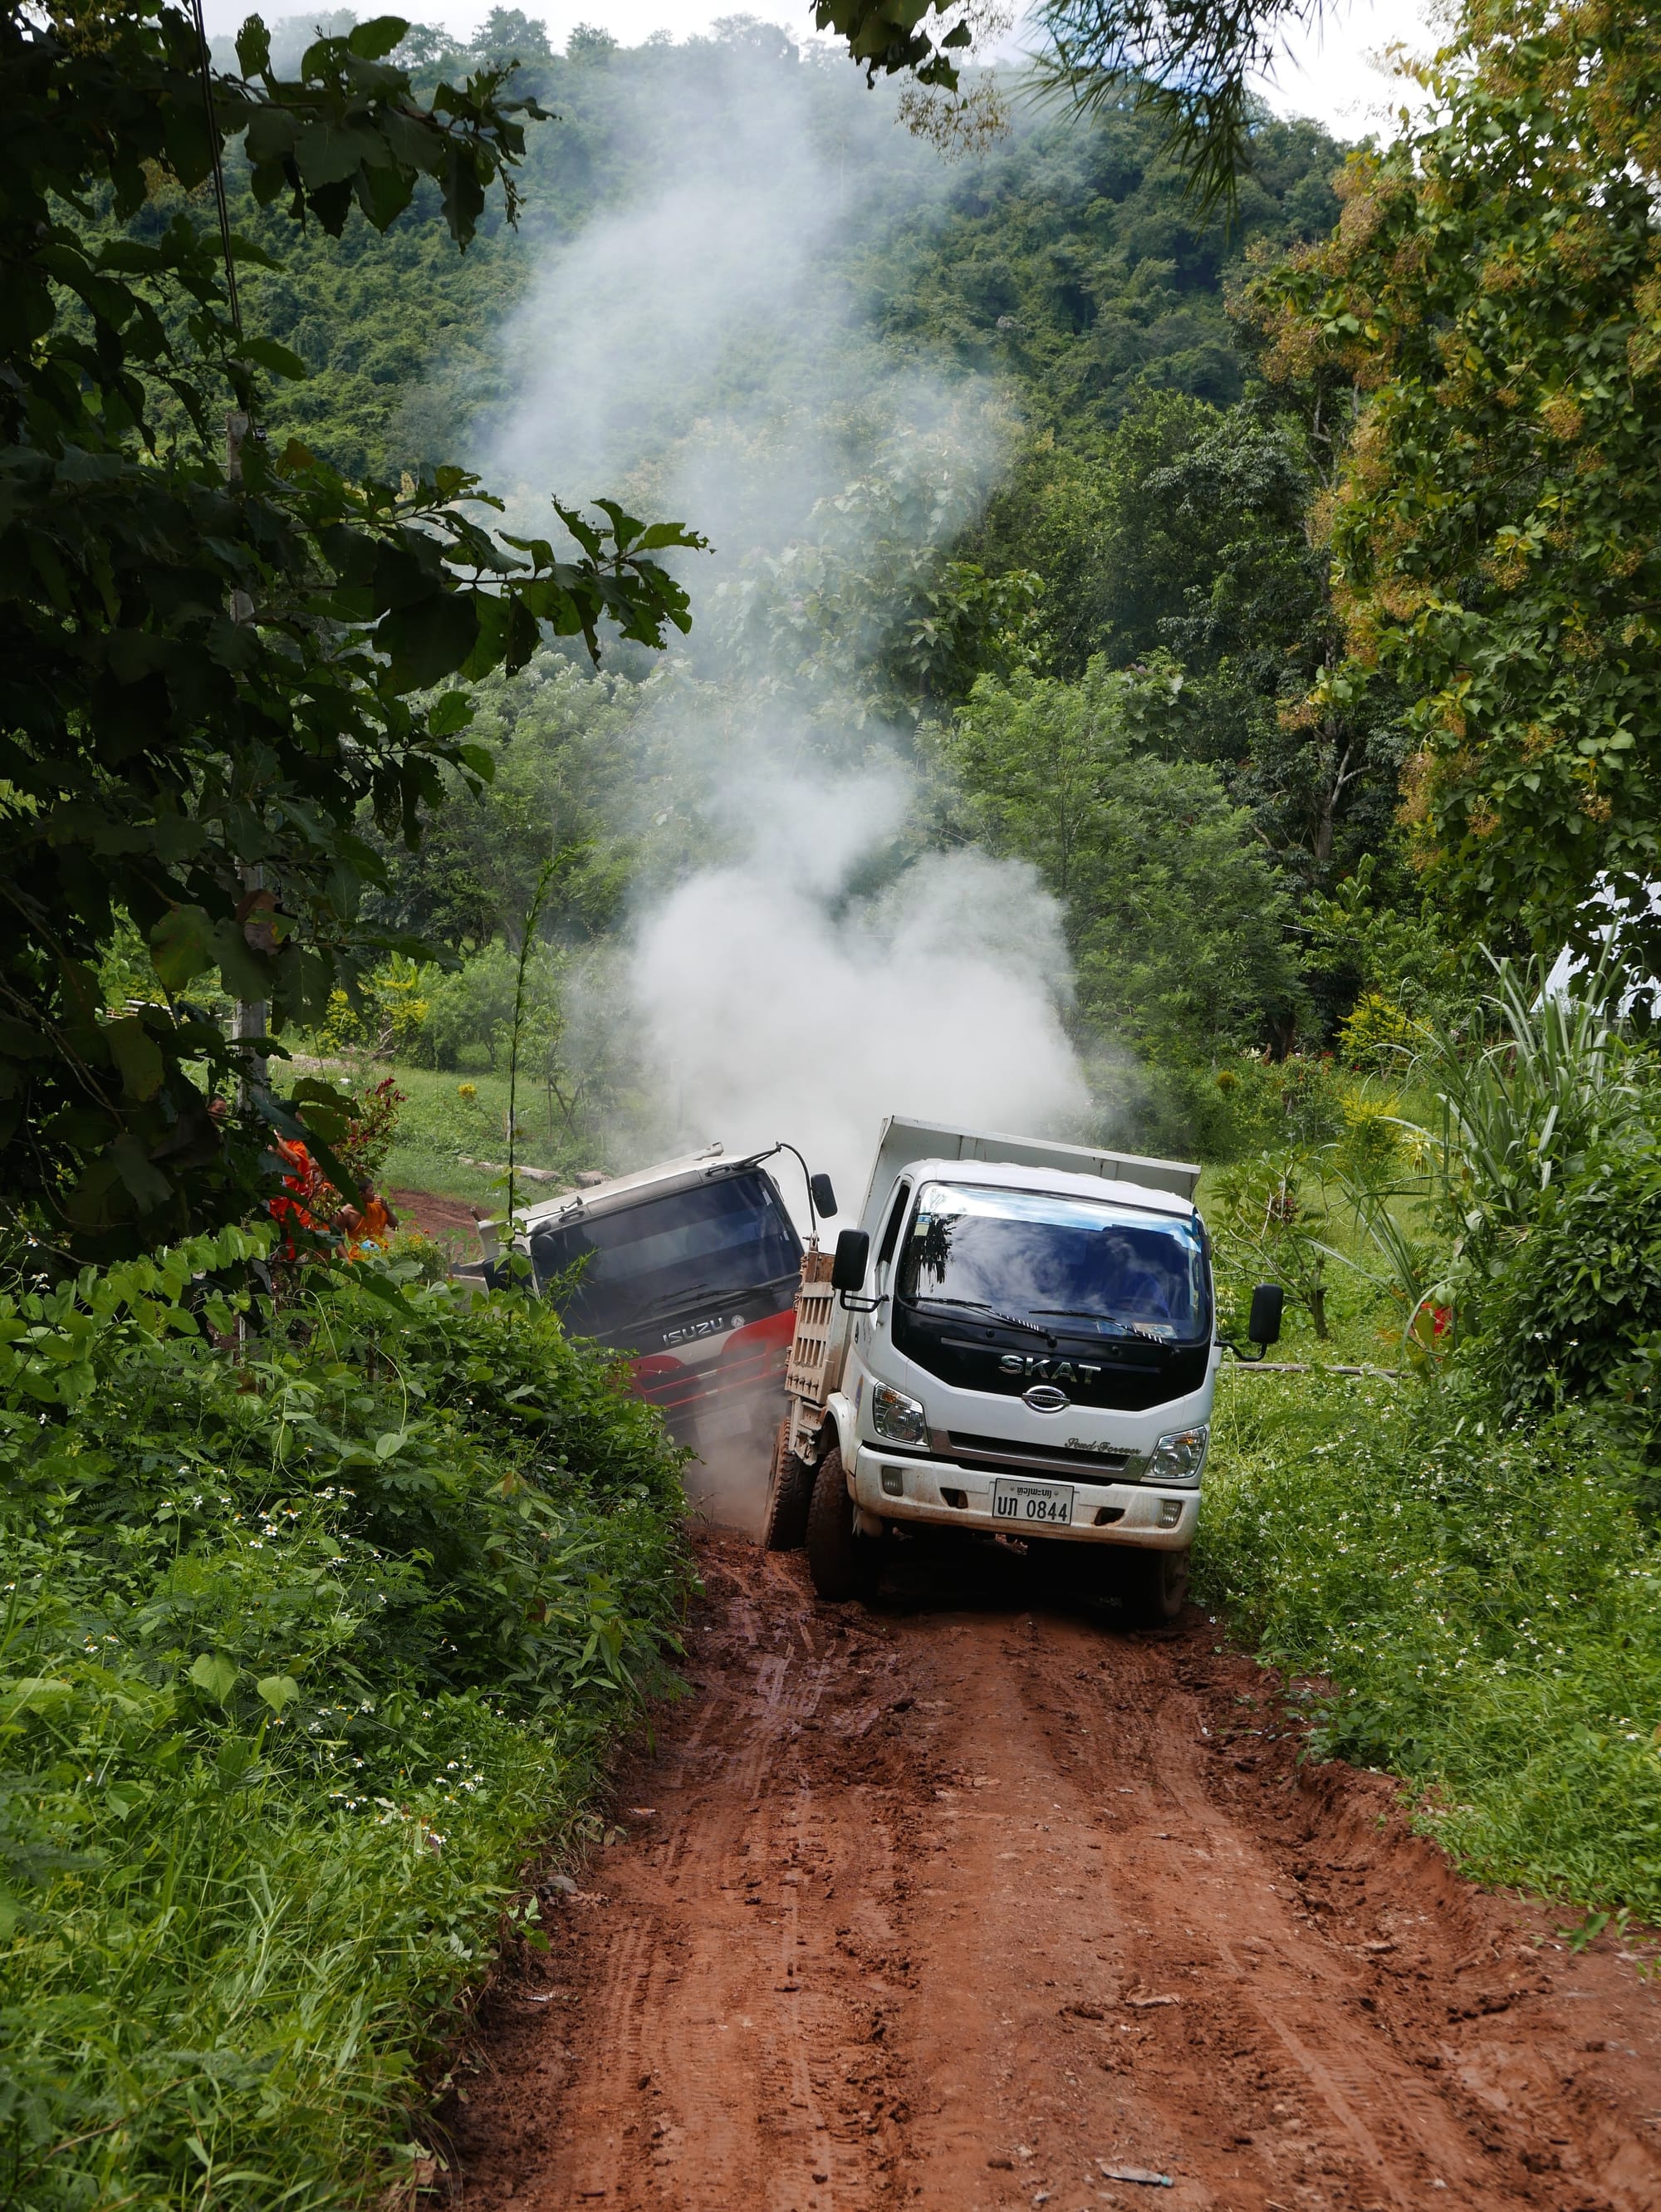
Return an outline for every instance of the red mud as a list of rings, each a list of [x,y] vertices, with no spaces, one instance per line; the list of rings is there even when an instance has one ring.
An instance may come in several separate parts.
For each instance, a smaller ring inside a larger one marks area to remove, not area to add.
[[[482,1252],[473,1210],[462,1202],[427,1193],[401,1189],[387,1193],[388,1200],[402,1227],[418,1229],[436,1240],[453,1245],[460,1259],[476,1262]]]
[[[577,1898],[544,1892],[555,1948],[502,1972],[446,2112],[454,2184],[469,2211],[863,2212],[863,2208],[1228,2208],[1228,2212],[1650,2211],[1661,2204],[1661,1996],[1608,1941],[1574,1956],[1543,1908],[1476,1891],[1402,1824],[1390,1784],[1338,1765],[1298,1766],[1269,1683],[1197,1613],[1163,1637],[1120,1633],[998,1562],[972,1583],[943,1562],[871,1611],[816,1603],[800,1564],[717,1536],[700,1544],[708,1595],[690,1636],[694,1696],[660,1717],[655,1750],[624,1767],[615,1804],[623,1836],[596,1856]],[[1104,2170],[1170,2176],[1169,2190]]]

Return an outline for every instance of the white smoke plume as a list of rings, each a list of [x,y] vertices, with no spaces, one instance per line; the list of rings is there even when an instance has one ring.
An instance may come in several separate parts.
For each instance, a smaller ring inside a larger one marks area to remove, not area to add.
[[[1063,1133],[1085,1113],[1088,1097],[1058,1012],[1069,971],[1057,907],[1028,869],[971,850],[920,857],[880,895],[850,897],[856,872],[901,826],[912,795],[906,778],[895,768],[858,774],[777,773],[746,781],[742,795],[749,842],[734,860],[693,876],[642,919],[636,939],[633,986],[663,1066],[671,1073],[680,1122],[746,1151],[785,1137],[834,1179],[844,1215],[858,1215],[881,1118],[889,1113],[985,1128]],[[779,1179],[798,1210],[802,1197],[787,1170]]]
[[[698,683],[664,688],[688,786],[709,821],[711,860],[650,899],[637,916],[625,975],[658,1097],[655,1148],[718,1138],[730,1152],[785,1138],[834,1177],[844,1216],[858,1208],[880,1121],[887,1113],[1041,1135],[1072,1134],[1088,1109],[1088,1091],[1063,1024],[1071,981],[1057,908],[1032,870],[976,851],[923,854],[896,872],[891,856],[912,832],[919,788],[904,736],[871,727],[857,679],[818,666],[808,688],[787,654],[757,667],[754,631],[722,624],[718,580],[736,600],[771,558],[773,585],[814,532],[815,505],[910,439],[945,441],[962,520],[996,481],[997,402],[987,387],[887,351],[865,331],[835,272],[835,255],[874,221],[928,221],[943,174],[933,155],[894,136],[891,114],[845,64],[710,51],[695,58],[709,106],[688,137],[684,116],[632,118],[639,143],[667,149],[650,193],[609,212],[549,257],[506,343],[515,398],[481,459],[488,479],[530,496],[623,488],[644,514],[676,514],[717,538],[718,559],[688,563]],[[750,1469],[711,1471],[723,1518],[748,1518],[756,1483]],[[892,562],[900,501],[872,511],[872,568]],[[810,73],[840,66],[830,129]],[[838,509],[840,556],[862,529],[858,501]],[[778,1180],[803,1226],[800,1178],[789,1168]],[[875,186],[860,165],[884,133]]]

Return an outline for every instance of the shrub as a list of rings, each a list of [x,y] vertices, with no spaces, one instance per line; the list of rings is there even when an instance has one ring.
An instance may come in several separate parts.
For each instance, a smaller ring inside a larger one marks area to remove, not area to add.
[[[1364,991],[1339,1027],[1339,1046],[1344,1061],[1359,1070],[1380,1073],[1400,1070],[1404,1061],[1422,1048],[1428,1038],[1425,1025],[1407,1013],[1395,1000],[1383,991]]]
[[[1268,1658],[1312,1682],[1318,1751],[1396,1770],[1414,1783],[1422,1818],[1470,1869],[1488,1881],[1520,1883],[1585,1906],[1627,1906],[1652,1923],[1661,1915],[1661,1763],[1654,1732],[1661,1711],[1661,1551],[1638,1508],[1642,1476],[1618,1430],[1579,1407],[1524,1427],[1501,1424],[1480,1376],[1458,1370],[1433,1387],[1303,1375],[1229,1379],[1221,1398],[1197,1554],[1209,1596],[1229,1604],[1235,1625]]]
[[[1549,1184],[1539,1194],[1531,1224],[1519,1231],[1496,1267],[1485,1304],[1485,1358],[1492,1362],[1507,1413],[1548,1412],[1567,1399],[1610,1394],[1637,1399],[1649,1426],[1652,1350],[1661,1339],[1661,1155],[1652,1145],[1604,1144],[1595,1148],[1576,1173]]]
[[[0,1645],[0,1733],[5,1735],[0,1858],[10,1939],[0,1959],[0,2033],[8,2051],[0,2198],[54,2212],[215,2200],[246,2207],[338,2204],[372,2192],[406,2138],[416,2062],[454,2027],[453,2000],[489,1960],[526,1843],[579,1818],[609,1737],[664,1676],[685,1583],[677,1454],[608,1355],[567,1338],[541,1301],[463,1290],[410,1255],[310,1269],[288,1305],[227,1287],[270,1236],[232,1230],[156,1259],[0,1301],[0,1524],[11,1589]]]
[[[415,1056],[429,1018],[431,996],[439,972],[396,955],[364,981],[355,997],[339,988],[330,994],[326,1018],[314,1034],[313,1042],[325,1054],[365,1053],[381,1058],[407,1059]]]
[[[1608,1006],[1613,992],[1609,973],[1593,974],[1578,994],[1548,991],[1544,967],[1538,960],[1520,971],[1502,960],[1495,963],[1495,988],[1471,1011],[1469,1023],[1435,1022],[1414,1068],[1414,1079],[1436,1097],[1440,1127],[1415,1133],[1440,1164],[1427,1188],[1460,1266],[1468,1327],[1482,1326],[1485,1291],[1531,1226],[1555,1180],[1579,1173],[1589,1157],[1646,1141],[1652,1077],[1647,1056],[1630,1045]]]

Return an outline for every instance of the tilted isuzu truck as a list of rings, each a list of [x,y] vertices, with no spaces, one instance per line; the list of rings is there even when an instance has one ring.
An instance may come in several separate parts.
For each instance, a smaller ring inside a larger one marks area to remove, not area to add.
[[[1184,1602],[1220,1359],[1209,1243],[1192,1198],[1201,1170],[1187,1164],[891,1119],[884,1124],[858,1227],[843,1230],[834,1255],[806,1251],[785,1384],[791,1408],[774,1444],[764,1540],[773,1549],[805,1542],[814,1587],[827,1599],[864,1595],[872,1588],[885,1535],[940,1529],[1100,1549],[1131,1612],[1143,1620],[1173,1620]],[[1265,1345],[1279,1335],[1280,1291],[1267,1285],[1253,1298],[1251,1337]]]
[[[762,1164],[788,1146],[730,1159],[718,1143],[700,1152],[585,1185],[513,1212],[512,1245],[528,1260],[536,1291],[556,1297],[568,1330],[630,1355],[634,1392],[662,1410],[674,1437],[705,1455],[734,1446],[753,1450],[762,1466],[785,1401],[782,1385],[803,1248],[779,1191]],[[809,1176],[809,1219],[834,1210],[834,1194],[823,1176]],[[488,1270],[498,1267],[504,1223],[481,1224],[488,1243]]]

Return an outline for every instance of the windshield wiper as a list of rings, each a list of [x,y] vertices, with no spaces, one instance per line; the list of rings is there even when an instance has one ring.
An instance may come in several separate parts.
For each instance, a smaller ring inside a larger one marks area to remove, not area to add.
[[[713,1284],[705,1281],[666,1292],[645,1310],[642,1318],[654,1318],[678,1306],[713,1292],[717,1287]]]
[[[992,1320],[1021,1331],[1038,1334],[1052,1346],[1057,1342],[1054,1334],[1039,1324],[1001,1310],[985,1303],[959,1298],[924,1297],[913,1300],[913,1304],[949,1306],[984,1313]]]
[[[1115,1316],[1096,1313],[1091,1310],[1034,1309],[1034,1312],[1048,1314],[1059,1317],[1087,1318],[1118,1331],[1137,1335],[1149,1341],[1163,1344],[1169,1340],[1160,1335],[1153,1327],[1135,1322],[1128,1322]]]

